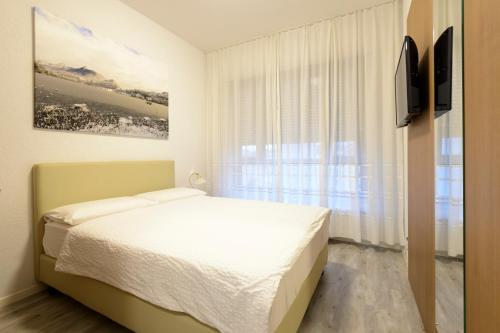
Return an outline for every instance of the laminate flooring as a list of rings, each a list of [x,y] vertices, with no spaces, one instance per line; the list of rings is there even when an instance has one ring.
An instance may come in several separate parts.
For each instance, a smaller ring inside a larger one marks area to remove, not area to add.
[[[424,332],[423,327],[409,283],[407,269],[401,252],[388,249],[345,243],[334,243],[329,245],[329,257],[324,276],[321,280],[306,313],[299,330],[300,333],[316,333],[331,332],[354,333],[395,333]]]
[[[455,259],[440,257],[436,257],[436,313],[437,329],[438,333],[464,333],[464,265],[462,261]]]
[[[347,243],[334,242],[329,244],[329,258],[322,277],[299,329],[299,333],[316,333],[331,332],[354,333],[404,333],[423,332],[421,320],[408,282],[406,266],[401,253],[393,250],[372,247]],[[75,332],[130,332],[130,331],[62,294],[52,295],[45,291],[14,303],[0,307],[0,333],[15,332]]]

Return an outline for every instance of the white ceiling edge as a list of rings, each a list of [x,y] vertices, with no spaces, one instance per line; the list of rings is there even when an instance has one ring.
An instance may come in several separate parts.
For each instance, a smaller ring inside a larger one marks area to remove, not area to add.
[[[208,52],[234,45],[309,24],[389,2],[391,0],[162,0],[120,0],[124,3],[204,52]]]

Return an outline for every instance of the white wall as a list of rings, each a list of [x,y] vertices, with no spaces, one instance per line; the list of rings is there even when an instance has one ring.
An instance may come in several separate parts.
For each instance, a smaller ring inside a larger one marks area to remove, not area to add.
[[[33,164],[43,162],[127,160],[172,159],[176,161],[176,185],[185,185],[189,169],[193,167],[204,173],[206,169],[205,126],[205,57],[203,53],[120,2],[115,0],[100,1],[96,0],[75,1],[61,0],[33,0],[11,1],[1,0],[0,8],[0,189],[0,301],[11,295],[32,289],[36,285],[33,276],[31,199],[30,171]],[[159,140],[91,135],[40,130],[32,128],[33,112],[32,5],[36,5],[61,17],[91,26],[102,35],[135,46],[145,52],[167,62],[169,67],[170,119],[170,139],[166,141]]]
[[[404,20],[403,21],[404,32],[406,35],[407,29],[407,17],[411,6],[412,0],[402,0],[402,4],[403,16]]]

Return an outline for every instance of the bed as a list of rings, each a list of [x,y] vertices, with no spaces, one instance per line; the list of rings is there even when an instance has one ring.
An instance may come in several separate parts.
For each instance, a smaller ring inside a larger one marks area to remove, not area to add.
[[[216,328],[203,322],[184,312],[169,310],[144,298],[93,278],[56,271],[56,258],[68,228],[52,224],[45,225],[43,218],[44,213],[56,207],[79,202],[113,197],[130,195],[174,187],[174,161],[138,161],[130,162],[43,164],[36,165],[33,170],[35,257],[35,273],[38,280],[70,296],[89,307],[130,329],[139,332],[219,332]],[[303,250],[280,281],[277,291],[285,290],[279,300],[272,304],[270,316],[274,313],[282,313],[273,320],[278,320],[272,327],[274,332],[293,332],[297,330],[318,282],[327,259],[327,246],[325,238],[318,232],[307,246]],[[219,199],[211,198],[194,198],[187,201],[149,209],[165,212],[173,211],[178,206],[195,204],[199,205]],[[293,295],[286,291],[290,288],[295,289]],[[48,234],[44,237],[46,227]],[[302,273],[298,270],[301,265]]]

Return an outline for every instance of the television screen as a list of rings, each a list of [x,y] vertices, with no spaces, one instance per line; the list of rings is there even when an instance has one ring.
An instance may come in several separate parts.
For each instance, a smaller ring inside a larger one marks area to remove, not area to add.
[[[418,74],[418,51],[415,43],[411,37],[405,36],[395,76],[395,80],[396,114],[396,127],[403,127],[408,125],[412,118],[420,113],[419,79]]]
[[[453,27],[450,27],[443,32],[434,45],[434,58],[435,100],[435,116],[436,118],[444,114],[452,108],[452,73],[453,51]]]

